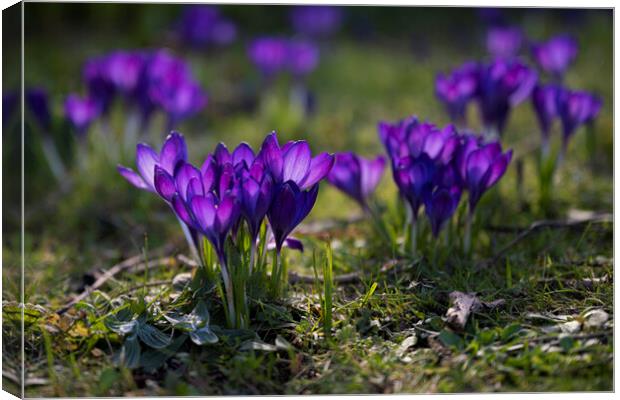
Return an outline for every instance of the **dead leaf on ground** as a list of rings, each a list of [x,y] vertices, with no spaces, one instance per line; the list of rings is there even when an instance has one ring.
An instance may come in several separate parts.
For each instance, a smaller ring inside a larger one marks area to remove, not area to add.
[[[502,306],[506,300],[500,299],[490,302],[483,301],[478,298],[475,293],[465,293],[458,291],[454,291],[449,294],[449,297],[453,305],[446,311],[446,322],[452,326],[459,329],[463,329],[471,313],[486,309],[490,310]]]

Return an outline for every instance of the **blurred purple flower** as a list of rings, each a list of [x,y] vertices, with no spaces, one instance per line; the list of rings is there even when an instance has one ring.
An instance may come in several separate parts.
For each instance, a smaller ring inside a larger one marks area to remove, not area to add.
[[[566,89],[561,89],[558,94],[558,113],[562,122],[564,147],[570,138],[579,127],[584,124],[593,121],[597,116],[602,105],[602,101],[591,93],[583,91],[573,91]]]
[[[212,45],[227,45],[233,42],[237,36],[237,29],[234,23],[222,16],[217,8],[213,6],[196,4],[197,5],[189,5],[184,8],[179,24],[179,30],[183,40],[193,46],[200,47]]]
[[[44,132],[50,131],[52,120],[49,107],[49,101],[47,92],[41,88],[32,88],[25,91],[25,101],[28,108],[34,118]]]
[[[65,99],[64,108],[65,116],[76,129],[77,133],[81,135],[85,133],[91,124],[100,114],[100,103],[90,97],[82,98],[75,94],[71,94]]]
[[[486,43],[488,52],[493,56],[505,58],[509,58],[517,56],[522,46],[524,39],[522,31],[518,27],[495,26],[488,30]]]
[[[385,157],[379,156],[374,159],[366,159],[352,152],[346,152],[335,154],[335,162],[327,178],[328,182],[335,186],[360,204],[362,208],[367,209],[367,199],[372,194],[379,183],[383,174],[385,166]]]
[[[575,38],[565,34],[556,36],[545,42],[539,43],[532,46],[532,54],[536,62],[541,69],[555,77],[556,79],[560,80],[568,68],[576,58],[578,51],[578,44]]]
[[[156,190],[155,179],[156,166],[170,176],[174,176],[176,168],[186,162],[187,158],[187,148],[184,137],[179,133],[173,131],[166,139],[159,154],[148,145],[143,143],[139,143],[136,148],[136,165],[138,173],[129,168],[119,165],[117,167],[118,172],[131,184],[140,189],[147,190],[153,192],[164,192],[166,196],[161,195],[166,201],[170,202],[172,195],[168,196],[168,180],[164,181],[167,178],[160,173],[159,176],[162,186],[160,191]]]
[[[296,76],[303,76],[313,71],[319,63],[319,51],[317,47],[308,41],[293,40],[288,43],[288,65],[291,73]]]
[[[501,136],[511,109],[529,97],[538,79],[536,72],[520,61],[514,60],[497,59],[492,62],[481,67],[478,88],[478,102],[485,129]]]
[[[139,81],[145,65],[145,56],[142,52],[116,51],[105,57],[104,76],[107,81],[109,81],[116,90],[126,96],[134,96],[140,82]]]
[[[87,61],[83,68],[83,77],[88,90],[88,94],[92,101],[96,102],[102,114],[106,114],[108,112],[114,98],[116,91],[113,82],[109,79],[108,72],[108,60],[107,56],[102,56],[100,57],[92,58]]]
[[[327,6],[297,6],[292,8],[290,14],[290,18],[295,31],[304,35],[320,37],[328,36],[338,31],[342,25],[343,15],[343,11],[341,7]]]
[[[532,104],[541,128],[541,132],[543,136],[543,147],[546,147],[548,143],[550,130],[554,119],[558,116],[558,112],[557,108],[558,98],[561,88],[555,85],[537,85],[532,92]]]
[[[303,76],[313,71],[319,63],[319,51],[317,47],[310,42],[301,40],[289,40],[284,38],[274,37],[263,37],[253,41],[248,48],[248,54],[251,60],[262,73],[267,76],[273,76],[280,73],[288,72],[296,76]]]
[[[473,62],[467,62],[447,75],[440,73],[437,76],[435,82],[435,91],[436,95],[446,108],[452,120],[465,122],[465,113],[468,102],[473,99],[476,94],[478,83],[478,65]]]
[[[452,216],[456,210],[460,201],[462,192],[461,188],[456,185],[449,187],[437,187],[425,200],[425,212],[430,221],[432,233],[436,239],[443,226]]]
[[[281,72],[285,70],[287,64],[288,50],[288,44],[286,40],[282,38],[264,37],[253,40],[248,48],[248,54],[253,63],[260,69],[263,74],[270,76]]]

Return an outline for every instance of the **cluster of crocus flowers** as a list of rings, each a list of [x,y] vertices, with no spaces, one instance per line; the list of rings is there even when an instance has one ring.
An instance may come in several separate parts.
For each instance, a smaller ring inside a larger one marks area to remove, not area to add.
[[[410,117],[395,123],[380,122],[378,128],[380,138],[390,158],[394,180],[398,187],[402,198],[408,203],[410,214],[412,253],[416,251],[419,211],[423,206],[430,223],[433,235],[437,238],[442,228],[455,212],[464,191],[468,192],[469,210],[464,247],[469,252],[471,221],[477,204],[483,194],[499,181],[505,172],[512,156],[512,151],[503,152],[498,141],[485,142],[483,138],[468,134],[460,134],[453,125],[448,125],[442,129],[428,122],[421,122],[415,117]]]
[[[236,26],[233,22],[222,16],[218,8],[211,5],[195,4],[186,6],[184,8],[177,27],[178,32],[183,42],[195,47],[200,48],[214,46],[223,46],[231,44],[237,38],[237,30]]]
[[[334,162],[334,155],[322,153],[313,157],[308,143],[304,141],[293,141],[280,146],[275,132],[267,136],[257,154],[247,143],[242,143],[231,152],[222,143],[217,146],[213,154],[209,154],[199,168],[188,162],[185,142],[180,134],[173,132],[166,140],[159,154],[146,145],[138,144],[136,159],[138,173],[119,165],[119,173],[137,188],[156,192],[170,205],[186,229],[191,246],[199,246],[201,242],[198,238],[204,237],[215,251],[219,262],[224,289],[228,321],[231,326],[244,326],[247,322],[246,296],[244,283],[235,282],[236,271],[245,267],[231,264],[228,255],[231,248],[235,248],[235,241],[241,241],[239,229],[244,229],[250,242],[249,255],[245,270],[250,278],[256,263],[256,254],[261,228],[266,219],[275,243],[276,254],[271,274],[282,282],[282,264],[280,256],[283,245],[291,233],[312,210],[318,194],[319,182],[329,174]],[[262,243],[262,248],[266,249],[268,243]],[[237,249],[242,247],[237,242]]]
[[[562,34],[551,38],[547,41],[533,44],[531,48],[532,56],[539,67],[548,74],[552,76],[557,81],[561,81],[566,71],[577,57],[578,51],[578,44],[575,38],[566,34]]]
[[[343,12],[342,8],[333,6],[295,6],[290,13],[290,19],[294,29],[297,33],[311,37],[325,37],[336,33],[341,27],[343,19]]]
[[[77,94],[70,94],[65,101],[65,115],[79,133],[84,133],[96,118],[108,115],[114,100],[121,97],[127,107],[140,115],[142,123],[146,124],[150,116],[158,110],[166,114],[168,129],[174,126],[182,120],[200,111],[206,106],[207,97],[186,63],[165,50],[155,51],[117,51],[88,60],[83,67],[83,76],[88,93],[84,97]]]
[[[537,73],[517,58],[496,58],[488,63],[477,63],[467,62],[448,75],[438,74],[435,84],[437,96],[445,106],[453,120],[458,121],[463,115],[465,108],[470,101],[475,101],[478,105],[486,136],[493,138],[502,135],[511,110],[528,98],[538,79]]]
[[[289,39],[281,37],[260,37],[251,42],[248,48],[248,56],[256,67],[267,77],[271,77],[283,73],[289,73],[296,77],[302,77],[313,71],[319,63],[319,49],[311,42],[306,40],[296,39]]]

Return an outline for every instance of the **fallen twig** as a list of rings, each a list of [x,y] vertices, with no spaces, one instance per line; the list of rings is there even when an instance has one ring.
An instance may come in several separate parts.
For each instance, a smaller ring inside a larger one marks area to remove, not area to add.
[[[147,266],[142,262],[143,256],[141,255],[136,255],[117,264],[104,272],[93,284],[89,286],[82,292],[76,296],[56,312],[61,315],[74,305],[86,298],[94,291],[98,289],[106,283],[110,279],[116,275],[126,270],[133,269],[137,272],[161,266],[173,266],[177,264],[175,258],[171,257],[164,257],[150,261],[149,261]]]
[[[512,240],[500,249],[491,260],[484,265],[494,264],[511,248],[529,235],[538,230],[544,228],[568,228],[580,225],[594,223],[602,223],[613,222],[613,215],[608,213],[603,213],[601,214],[596,214],[590,218],[557,220],[542,220],[533,222],[530,226],[523,230]]]

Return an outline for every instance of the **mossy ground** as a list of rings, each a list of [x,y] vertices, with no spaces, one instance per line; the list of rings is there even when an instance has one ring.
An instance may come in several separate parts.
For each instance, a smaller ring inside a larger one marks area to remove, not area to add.
[[[280,301],[254,304],[250,330],[234,332],[221,329],[219,345],[198,347],[187,340],[158,368],[119,369],[114,360],[122,339],[94,320],[113,310],[110,301],[131,302],[146,292],[147,300],[158,296],[164,310],[176,295],[169,282],[178,274],[192,269],[178,260],[145,273],[120,273],[83,303],[60,317],[54,313],[91,279],[92,272],[141,253],[147,237],[150,257],[187,255],[181,232],[169,209],[154,196],[130,187],[114,170],[117,162],[133,166],[133,148],[121,150],[123,108],[113,110],[108,142],[97,124],[90,133],[90,147],[79,149],[85,165],[72,171],[72,191],[60,194],[40,161],[35,132],[29,132],[26,162],[34,182],[26,186],[25,297],[27,318],[25,328],[26,396],[60,396],[369,393],[613,390],[613,223],[595,223],[563,228],[544,228],[531,233],[492,264],[483,264],[518,233],[493,229],[498,226],[524,227],[546,217],[537,206],[538,192],[534,154],[524,154],[539,141],[538,127],[529,103],[520,105],[510,118],[504,142],[523,163],[522,181],[517,176],[515,160],[499,185],[485,196],[477,212],[473,258],[463,258],[443,247],[439,264],[430,263],[430,247],[424,250],[422,261],[394,257],[393,251],[374,234],[369,221],[345,222],[359,214],[356,205],[328,185],[322,185],[317,203],[307,222],[345,220],[336,227],[301,236],[307,248],[302,255],[288,252],[291,270],[313,276],[312,253],[322,256],[325,242],[332,242],[335,276],[360,270],[361,282],[336,284],[334,295],[332,337],[325,338],[321,320],[320,285],[294,284]],[[442,125],[449,122],[433,92],[434,73],[484,55],[481,26],[465,39],[449,26],[456,19],[436,11],[433,35],[418,28],[411,33],[380,33],[362,42],[343,35],[323,45],[321,66],[306,82],[316,99],[316,109],[309,115],[288,100],[290,83],[285,78],[259,91],[258,78],[245,58],[243,43],[212,53],[182,51],[211,95],[206,113],[179,126],[189,142],[190,159],[198,163],[220,140],[232,147],[244,139],[256,148],[266,133],[275,129],[286,139],[308,139],[315,151],[355,150],[366,156],[382,152],[376,132],[376,122],[414,114]],[[556,177],[552,218],[564,218],[578,210],[612,213],[612,31],[610,14],[590,12],[580,22],[534,12],[518,14],[523,27],[535,39],[561,31],[575,32],[581,44],[579,59],[566,78],[568,86],[596,91],[605,103],[596,124],[597,154],[594,163],[585,152],[585,129],[574,136],[566,162]],[[70,27],[44,41],[35,31],[26,55],[33,67],[25,73],[31,84],[45,84],[52,90],[55,112],[59,116],[62,95],[79,87],[76,77],[83,57],[113,48],[162,45],[144,33],[150,25],[143,22],[133,29],[133,39],[88,30],[83,36],[63,36]],[[5,371],[18,376],[20,339],[18,310],[20,257],[18,207],[6,214],[3,249],[3,356]],[[450,291],[476,292],[483,300],[505,299],[503,307],[473,314],[463,331],[453,331],[443,319],[449,306]],[[611,318],[606,322],[560,338],[558,317],[580,321],[592,309],[604,310]],[[378,191],[378,201],[388,210],[385,219],[396,228],[396,189],[387,170]],[[212,295],[212,325],[223,325],[217,296]],[[161,143],[160,121],[155,120],[148,141],[154,145]],[[263,350],[242,350],[247,339],[264,341]],[[2,383],[6,390],[20,390],[6,373]],[[90,48],[85,38],[97,39],[100,47]],[[477,129],[477,114],[472,107],[469,118]],[[167,18],[154,13],[154,26]],[[381,267],[396,262],[397,266],[382,272]]]

